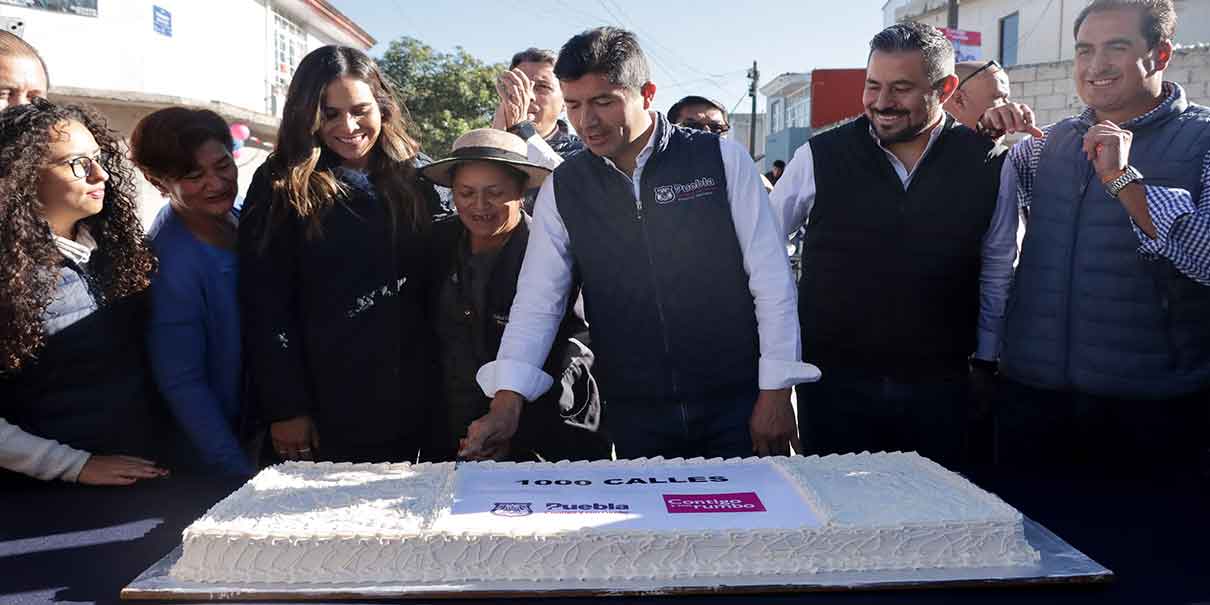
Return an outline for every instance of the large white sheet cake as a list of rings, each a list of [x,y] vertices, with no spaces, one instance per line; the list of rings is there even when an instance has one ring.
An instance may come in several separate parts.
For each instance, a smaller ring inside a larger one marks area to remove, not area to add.
[[[170,573],[180,580],[207,582],[277,582],[300,583],[527,581],[573,582],[581,580],[814,573],[824,571],[1035,565],[1040,557],[1024,540],[1021,514],[1001,500],[929,460],[909,452],[812,457],[529,463],[395,464],[289,463],[266,469],[184,531],[182,556]]]

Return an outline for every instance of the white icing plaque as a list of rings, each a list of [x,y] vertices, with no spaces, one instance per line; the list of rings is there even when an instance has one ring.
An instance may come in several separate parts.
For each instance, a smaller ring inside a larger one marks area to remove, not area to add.
[[[665,464],[646,468],[596,468],[585,466],[570,468],[491,468],[467,464],[455,471],[454,500],[451,513],[437,520],[435,530],[555,533],[591,527],[604,530],[800,529],[821,527],[822,521],[794,484],[776,466],[763,462],[748,464]]]

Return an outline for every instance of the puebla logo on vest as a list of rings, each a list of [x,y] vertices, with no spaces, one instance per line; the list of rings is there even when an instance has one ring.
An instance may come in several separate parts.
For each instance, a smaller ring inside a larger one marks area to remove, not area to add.
[[[660,204],[668,204],[673,202],[690,200],[709,196],[714,194],[718,188],[717,180],[712,177],[699,177],[688,183],[659,186],[654,189],[655,201]]]
[[[494,515],[508,517],[519,517],[531,515],[533,513],[530,502],[496,502],[490,512]]]

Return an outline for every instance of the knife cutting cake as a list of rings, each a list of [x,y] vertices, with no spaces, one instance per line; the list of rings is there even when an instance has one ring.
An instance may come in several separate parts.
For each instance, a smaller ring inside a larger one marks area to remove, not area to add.
[[[265,469],[184,531],[182,555],[170,573],[179,580],[213,583],[406,583],[522,580],[561,583],[595,580],[803,574],[834,571],[1021,566],[1038,564],[1040,554],[1025,541],[1021,514],[1003,501],[926,458],[912,453],[864,453],[860,454],[732,459],[650,459],[596,462],[417,464],[288,463]]]

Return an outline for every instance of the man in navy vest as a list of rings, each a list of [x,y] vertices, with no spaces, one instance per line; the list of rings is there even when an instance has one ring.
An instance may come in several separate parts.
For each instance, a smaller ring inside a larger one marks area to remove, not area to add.
[[[1003,334],[1002,373],[1006,378],[997,415],[999,460],[1014,464],[1078,464],[1110,469],[1139,464],[1156,468],[1192,467],[1206,443],[1210,402],[1210,109],[1190,103],[1180,85],[1163,79],[1172,54],[1176,16],[1172,0],[1095,0],[1078,15],[1075,28],[1074,87],[1088,107],[1081,115],[1063,120],[1015,146],[1006,165],[1002,199],[1017,200],[1028,212],[1028,223]],[[986,115],[999,128],[1017,119],[1009,107]]]
[[[1004,148],[945,114],[941,107],[958,86],[952,46],[938,29],[915,22],[890,26],[871,40],[863,100],[865,116],[816,136],[798,150],[773,191],[772,202],[786,236],[806,225],[799,298],[805,354],[824,370],[822,381],[798,386],[799,422],[807,450],[813,454],[912,449],[947,465],[963,461],[967,420],[972,414],[970,362],[983,371],[996,365],[998,334],[1016,251],[1017,210],[1015,203],[996,203]]]
[[[478,381],[492,399],[490,412],[471,425],[461,454],[468,458],[500,457],[515,430],[521,406],[547,390],[553,379],[541,371],[574,279],[580,279],[601,390],[610,399],[602,418],[618,457],[724,457],[787,453],[798,437],[789,398],[791,385],[818,377],[818,369],[802,363],[793,285],[788,260],[756,168],[742,148],[711,133],[676,127],[650,108],[656,90],[638,42],[631,32],[605,26],[575,36],[563,46],[554,70],[562,86],[569,118],[589,151],[570,156],[541,187],[515,299],[497,359],[479,370]]]

